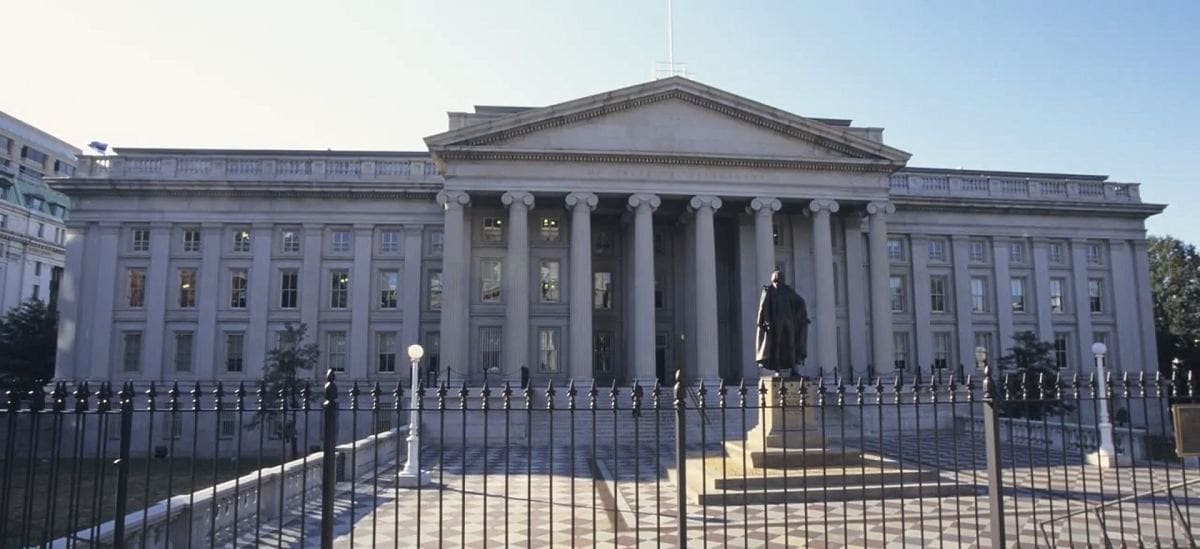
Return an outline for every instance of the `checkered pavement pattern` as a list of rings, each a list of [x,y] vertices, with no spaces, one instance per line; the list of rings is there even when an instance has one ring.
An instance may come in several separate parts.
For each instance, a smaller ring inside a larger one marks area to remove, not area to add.
[[[675,546],[676,534],[675,484],[666,476],[675,454],[670,446],[630,445],[595,449],[554,447],[425,448],[421,460],[433,474],[433,484],[420,490],[396,488],[394,466],[339,486],[334,529],[337,546],[458,547]],[[940,472],[940,482],[959,482],[977,486],[976,492],[961,496],[818,503],[701,507],[692,496],[686,509],[689,544],[698,546],[779,547],[983,547],[991,544],[982,440],[966,439],[963,434],[932,433],[918,441],[913,437],[863,447],[865,451]],[[1074,457],[1005,447],[1004,464],[1006,538],[1010,546],[1031,547],[1104,546],[1105,539],[1114,546],[1191,546],[1179,517],[1194,525],[1192,534],[1200,539],[1200,486],[1148,496],[1107,508],[1101,515],[1079,511],[1100,503],[1199,477],[1200,472],[1165,463],[1102,471]],[[240,532],[235,545],[231,532],[222,537],[224,546],[282,545],[289,547],[318,546],[320,502],[313,501],[258,533]],[[917,460],[916,445],[924,449]]]

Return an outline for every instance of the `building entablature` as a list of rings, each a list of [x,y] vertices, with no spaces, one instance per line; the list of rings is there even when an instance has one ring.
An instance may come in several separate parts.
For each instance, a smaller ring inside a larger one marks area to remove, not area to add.
[[[1145,212],[1142,217],[1160,212],[1164,206],[1145,204],[1141,201],[1139,184],[1108,181],[1106,176],[934,169],[918,168],[904,168],[891,175],[889,183],[890,193],[896,200],[933,201],[944,199],[955,205],[1001,203],[1005,206],[1023,202],[1051,205],[1056,208],[1066,204],[1085,204],[1096,205],[1086,209],[1103,208],[1105,212],[1112,212],[1113,205],[1134,205],[1133,211]]]

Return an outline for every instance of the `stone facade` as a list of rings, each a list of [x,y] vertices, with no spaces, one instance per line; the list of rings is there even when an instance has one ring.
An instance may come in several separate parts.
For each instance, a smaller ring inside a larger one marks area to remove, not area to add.
[[[897,369],[970,373],[1003,353],[1015,333],[1029,330],[1056,344],[1064,368],[1088,364],[1091,341],[1104,338],[1118,370],[1152,370],[1155,358],[1144,221],[1164,206],[1141,203],[1137,186],[1084,175],[909,168],[909,154],[883,144],[881,129],[853,127],[848,120],[803,118],[677,76],[542,108],[477,107],[474,113],[450,113],[451,130],[425,139],[429,151],[417,153],[120,149],[115,157],[85,158],[76,176],[56,182],[75,204],[68,230],[57,375],[66,378],[165,380],[255,379],[285,323],[305,323],[322,350],[322,368],[344,369],[351,379],[405,379],[405,346],[421,341],[438,375],[456,381],[517,380],[524,366],[535,381],[596,378],[601,383],[664,380],[680,367],[689,379],[757,377],[752,348],[758,292],[772,269],[781,268],[810,306],[809,373],[830,376],[893,375]]]
[[[47,176],[72,176],[79,150],[44,132],[0,111],[0,315],[32,298],[53,303],[57,296],[57,287],[64,263],[65,219],[70,205],[66,196],[50,188],[42,179]]]

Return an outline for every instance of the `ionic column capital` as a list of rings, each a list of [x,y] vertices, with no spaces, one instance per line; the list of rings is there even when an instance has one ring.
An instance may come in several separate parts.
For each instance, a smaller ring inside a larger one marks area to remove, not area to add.
[[[437,193],[436,200],[438,204],[447,210],[454,208],[460,209],[466,206],[470,203],[470,197],[465,191],[444,190]]]
[[[781,202],[777,199],[772,197],[755,197],[750,203],[748,213],[756,213],[759,215],[768,215],[780,210],[782,206]]]
[[[809,211],[818,214],[822,212],[835,213],[839,211],[840,207],[839,203],[837,201],[830,199],[815,199],[810,202],[808,206]]]
[[[690,211],[696,211],[702,208],[708,208],[714,211],[718,210],[723,204],[721,198],[714,196],[698,195],[691,198],[688,205]]]
[[[566,195],[565,202],[568,208],[574,209],[578,207],[585,207],[589,212],[594,210],[598,204],[598,198],[594,193],[586,192],[574,192]]]
[[[661,200],[659,196],[654,194],[648,194],[638,193],[630,196],[627,203],[630,210],[635,210],[643,206],[649,207],[651,213],[661,205]]]
[[[868,214],[873,216],[878,215],[887,215],[895,213],[895,207],[893,203],[889,201],[874,201],[868,203],[866,206],[866,211]]]
[[[528,209],[532,209],[535,202],[534,197],[531,193],[523,191],[507,191],[501,197],[501,201],[504,206],[518,206],[522,205]]]

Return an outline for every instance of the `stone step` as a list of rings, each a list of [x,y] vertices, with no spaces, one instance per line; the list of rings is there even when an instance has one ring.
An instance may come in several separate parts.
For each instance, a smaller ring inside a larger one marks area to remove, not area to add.
[[[949,497],[959,495],[969,495],[978,493],[982,488],[973,485],[920,483],[916,484],[895,485],[814,487],[797,490],[789,488],[746,491],[714,491],[695,494],[695,502],[701,505],[711,506],[794,503],[819,503],[835,501],[848,501],[877,499]]]
[[[864,457],[861,451],[845,451],[821,447],[817,448],[759,448],[752,444],[748,445],[740,441],[726,441],[725,444],[728,455],[739,460],[744,451],[752,467],[773,469],[786,468],[797,468],[859,466],[872,461]]]

